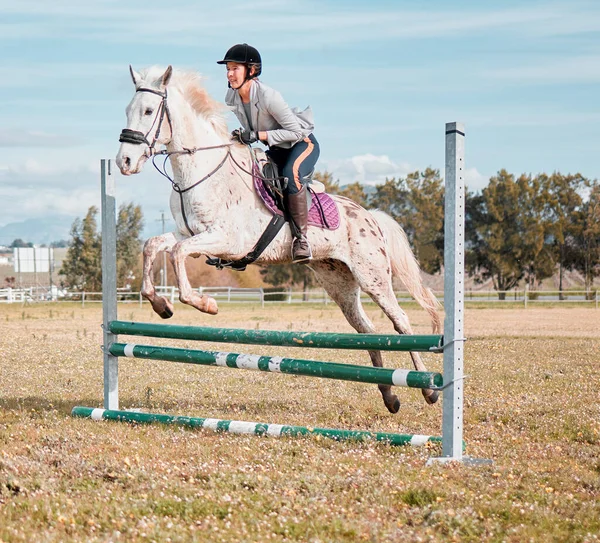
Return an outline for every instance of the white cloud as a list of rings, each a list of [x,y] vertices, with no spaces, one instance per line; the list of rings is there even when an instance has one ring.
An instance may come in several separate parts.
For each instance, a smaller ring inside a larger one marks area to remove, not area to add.
[[[362,155],[357,155],[350,158],[338,160],[321,160],[319,168],[331,172],[335,180],[340,179],[340,186],[358,181],[362,184],[373,185],[383,183],[386,178],[399,177],[405,177],[407,174],[416,169],[407,163],[397,163],[393,161],[386,155],[380,155],[366,154]]]
[[[571,84],[600,82],[600,55],[588,55],[586,56],[579,56],[556,58],[549,60],[545,58],[534,60],[530,63],[510,67],[484,71],[482,75],[495,79],[519,84],[544,83],[566,83]]]
[[[468,190],[472,192],[479,192],[488,185],[489,181],[489,177],[482,174],[475,168],[467,168],[465,172],[465,182]]]
[[[62,147],[69,147],[81,145],[85,142],[82,138],[64,137],[64,135],[54,134],[46,132],[34,130],[28,130],[17,128],[11,129],[0,129],[0,148],[5,147],[43,147],[47,148]]]
[[[404,162],[395,162],[386,155],[363,154],[340,160],[321,161],[319,167],[320,171],[327,171],[333,175],[334,180],[339,180],[341,186],[358,181],[364,185],[375,185],[384,183],[386,178],[405,178],[409,173],[424,169]],[[465,169],[465,181],[470,191],[479,191],[488,185],[489,178],[479,172],[476,167]],[[443,169],[439,172],[444,175]]]
[[[62,36],[80,39],[94,39],[102,37],[116,43],[158,43],[162,40],[170,45],[215,45],[226,40],[227,31],[237,25],[244,25],[246,39],[264,43],[264,49],[296,49],[301,38],[302,49],[386,39],[429,39],[443,37],[459,38],[465,35],[478,35],[495,30],[506,34],[556,36],[588,33],[600,30],[597,4],[589,2],[555,2],[540,8],[537,2],[500,9],[446,9],[410,10],[397,5],[380,6],[367,4],[353,9],[340,9],[336,4],[309,0],[294,2],[268,0],[263,2],[230,1],[226,3],[170,3],[168,18],[163,3],[151,0],[144,2],[106,2],[85,3],[74,1],[23,1],[18,2],[0,1],[0,8],[5,16],[29,16],[25,20],[2,25],[0,29],[0,40],[21,39],[25,37],[54,37],[58,27]],[[286,39],[268,40],[264,38],[266,32],[284,28]]]
[[[82,218],[92,204],[100,209],[100,161],[82,157],[81,163],[69,165],[68,161],[56,162],[28,158],[18,165],[0,165],[0,202],[3,202],[0,226],[29,219],[46,218],[57,215]],[[129,177],[122,176],[112,162],[117,189],[117,204],[132,202],[137,205],[141,205],[149,229],[154,227],[153,220],[160,215],[158,210],[165,210],[170,219],[169,205],[170,183],[155,172],[150,163],[146,164],[144,172],[138,175]]]

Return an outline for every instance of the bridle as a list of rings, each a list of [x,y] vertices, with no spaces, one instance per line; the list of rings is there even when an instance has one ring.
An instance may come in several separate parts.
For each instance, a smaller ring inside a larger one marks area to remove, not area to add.
[[[121,133],[118,141],[122,143],[141,144],[146,144],[149,148],[149,156],[156,153],[154,147],[159,137],[165,114],[172,134],[172,126],[170,113],[168,108],[167,97],[167,89],[165,88],[164,92],[144,87],[136,88],[136,92],[147,92],[161,96],[161,101],[153,122],[150,128],[146,134],[142,132],[124,128]],[[158,125],[151,144],[148,140],[148,136],[152,131],[158,119]]]

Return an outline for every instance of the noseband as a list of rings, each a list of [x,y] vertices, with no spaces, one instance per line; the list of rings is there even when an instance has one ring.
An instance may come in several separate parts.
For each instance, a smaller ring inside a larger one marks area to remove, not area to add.
[[[122,130],[119,138],[119,142],[124,143],[128,143],[137,145],[144,144],[148,145],[150,155],[155,154],[154,147],[159,137],[163,121],[166,113],[167,120],[172,134],[172,127],[171,118],[167,102],[167,92],[166,87],[164,92],[148,88],[138,88],[135,92],[147,92],[155,94],[162,98],[159,109],[149,130],[145,135],[142,131],[137,131],[126,128]],[[158,119],[158,125],[151,144],[147,139]]]

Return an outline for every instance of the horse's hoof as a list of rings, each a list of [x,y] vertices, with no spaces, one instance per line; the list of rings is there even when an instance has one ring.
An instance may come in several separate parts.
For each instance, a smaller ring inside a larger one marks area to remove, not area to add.
[[[387,404],[386,405],[386,406],[390,412],[390,413],[395,414],[400,410],[400,404],[401,406],[399,399],[396,397],[394,401],[391,405]]]
[[[427,394],[425,390],[423,390],[423,394],[426,402],[427,404],[431,405],[435,404],[438,401],[439,397],[439,391],[430,391],[430,394]]]
[[[211,314],[209,315],[214,315],[218,314],[218,308],[217,301],[210,297],[206,307],[206,313]]]
[[[161,313],[160,311],[159,316],[163,319],[168,319],[172,317],[173,316],[173,312],[169,307],[165,307],[165,308]]]

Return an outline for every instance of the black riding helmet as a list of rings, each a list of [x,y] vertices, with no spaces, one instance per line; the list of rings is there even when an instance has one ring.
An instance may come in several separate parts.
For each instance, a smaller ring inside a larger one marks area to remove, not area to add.
[[[247,67],[255,66],[255,74],[251,77],[256,77],[260,75],[262,70],[262,62],[260,54],[257,49],[245,43],[241,44],[237,44],[231,47],[226,53],[223,59],[217,62],[217,64],[226,64],[229,62],[234,62],[246,65]],[[247,74],[247,79],[250,79]]]

